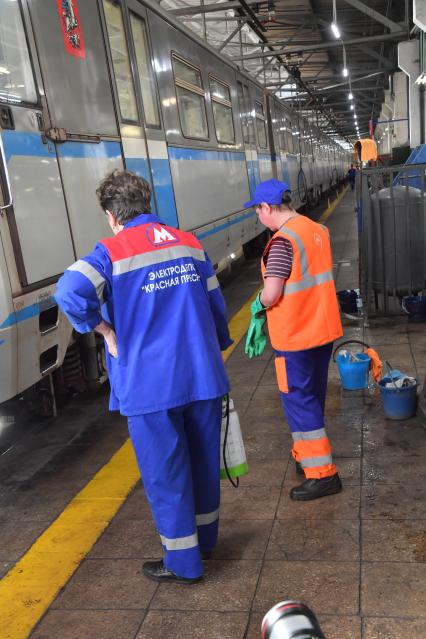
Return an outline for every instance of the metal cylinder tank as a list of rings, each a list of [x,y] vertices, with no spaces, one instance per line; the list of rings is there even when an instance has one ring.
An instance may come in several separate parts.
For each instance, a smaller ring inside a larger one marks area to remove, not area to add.
[[[387,294],[401,296],[424,289],[426,282],[426,249],[425,245],[426,219],[425,211],[426,207],[426,198],[424,193],[419,189],[413,187],[397,185],[389,188],[385,188],[371,195],[371,221],[369,237],[370,279],[372,289]]]

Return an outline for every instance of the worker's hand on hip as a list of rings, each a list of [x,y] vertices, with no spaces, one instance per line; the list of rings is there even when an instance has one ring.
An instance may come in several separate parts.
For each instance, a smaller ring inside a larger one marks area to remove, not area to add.
[[[112,329],[104,336],[107,345],[108,351],[112,358],[118,358],[117,339],[116,335],[115,333],[113,329]]]
[[[116,358],[118,357],[117,342],[117,338],[115,332],[113,328],[109,323],[102,319],[100,323],[93,329],[101,334],[104,338],[107,345],[108,351],[112,357]]]

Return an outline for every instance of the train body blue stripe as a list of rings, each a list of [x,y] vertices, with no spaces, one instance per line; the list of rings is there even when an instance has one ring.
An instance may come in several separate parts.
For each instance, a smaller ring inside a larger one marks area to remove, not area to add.
[[[36,133],[6,130],[1,133],[7,164],[13,156],[31,156],[52,158],[55,154],[54,144],[50,143],[44,145],[41,138],[41,134]]]
[[[157,159],[151,158],[151,167],[157,204],[158,214],[163,221],[170,226],[178,228],[179,225],[178,220],[169,162],[167,159]]]
[[[36,303],[10,314],[6,319],[0,326],[0,329],[8,328],[18,323],[39,315],[40,311],[40,307],[39,303]]]
[[[152,183],[149,166],[148,160],[145,158],[129,158],[125,157],[125,165],[128,170],[133,172],[137,175],[143,178],[149,182],[152,189]],[[153,197],[151,200],[152,211],[157,214],[157,210],[155,200]]]
[[[170,160],[205,160],[214,161],[212,160],[221,161],[245,161],[245,155],[243,152],[221,151],[223,150],[194,149],[182,147],[169,147],[168,148]]]
[[[84,159],[85,158],[121,158],[121,147],[118,142],[108,141],[104,141],[99,143],[85,142],[68,142],[57,144],[57,148],[58,156],[62,158]]]
[[[255,216],[255,212],[251,212],[246,214],[234,220],[230,220],[230,221],[216,227],[212,229],[196,235],[198,239],[203,239],[206,237],[210,236],[236,224],[240,223],[246,219],[250,218]]]
[[[50,141],[44,144],[40,133],[16,131],[10,131],[8,130],[1,133],[7,163],[14,156],[29,156],[51,158],[55,155],[55,145]],[[85,142],[71,142],[57,143],[57,150],[59,157],[84,158],[92,158],[105,157],[110,158],[121,157],[121,148],[119,143],[111,141],[97,143]]]
[[[260,173],[259,160],[258,159],[254,160],[246,160],[249,180],[250,193],[253,198],[255,189],[257,185],[260,181]]]
[[[126,168],[131,171],[135,173],[139,176],[142,177],[151,183],[151,179],[150,174],[148,160],[145,158],[129,158],[125,157]]]

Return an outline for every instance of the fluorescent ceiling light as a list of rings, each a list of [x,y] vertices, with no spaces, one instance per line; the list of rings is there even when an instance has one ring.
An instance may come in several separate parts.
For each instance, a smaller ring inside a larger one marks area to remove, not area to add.
[[[331,23],[331,28],[332,32],[336,39],[339,39],[341,36],[340,31],[336,23],[334,22]]]

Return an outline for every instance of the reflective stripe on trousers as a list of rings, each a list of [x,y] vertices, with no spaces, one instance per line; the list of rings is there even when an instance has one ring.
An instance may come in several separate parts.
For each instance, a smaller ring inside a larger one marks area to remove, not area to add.
[[[280,392],[281,400],[293,438],[293,457],[301,463],[307,478],[317,478],[330,476],[336,473],[336,468],[333,463],[330,443],[326,434],[324,422],[324,412],[329,362],[332,351],[332,343],[303,351],[295,351],[276,352],[276,357],[283,357],[285,364],[288,392]]]
[[[164,550],[164,562],[168,569],[180,576],[194,578],[203,573],[200,551],[209,551],[215,546],[218,534],[220,487],[220,452],[221,398],[201,401],[173,409],[128,418],[129,431],[141,473],[145,491]]]

